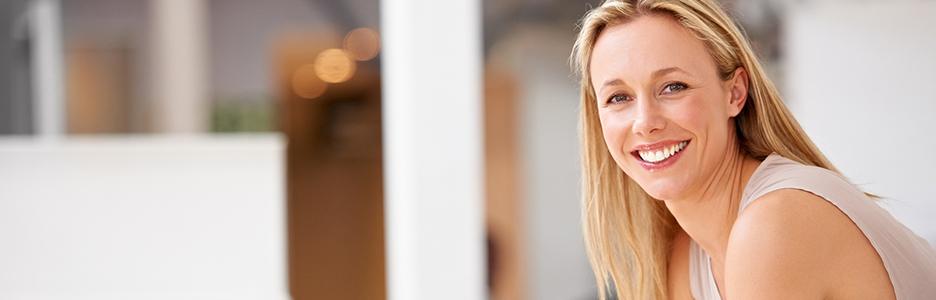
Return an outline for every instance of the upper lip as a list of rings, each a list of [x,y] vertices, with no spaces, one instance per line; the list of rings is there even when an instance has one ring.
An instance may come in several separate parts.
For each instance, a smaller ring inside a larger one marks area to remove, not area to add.
[[[684,141],[689,141],[687,140],[664,140],[657,142],[648,144],[644,144],[638,145],[633,148],[633,151],[646,151],[662,149],[669,146],[680,143]]]

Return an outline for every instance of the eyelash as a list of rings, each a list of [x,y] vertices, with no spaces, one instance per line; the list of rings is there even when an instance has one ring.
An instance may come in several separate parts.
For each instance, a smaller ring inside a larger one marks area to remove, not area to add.
[[[625,102],[631,100],[629,96],[624,95],[620,94],[615,94],[611,96],[610,96],[607,101],[608,104],[617,104]],[[625,100],[617,101],[614,99],[618,97],[622,97],[626,98]]]
[[[669,93],[674,93],[688,89],[688,85],[684,83],[680,82],[673,82],[665,85],[662,93],[668,93],[666,91],[672,87],[679,87],[675,90],[671,90]],[[630,97],[622,94],[615,94],[610,96],[606,102],[609,104],[616,104],[624,102],[631,101]],[[614,100],[618,97],[625,97],[626,99],[618,101]]]
[[[684,83],[680,82],[673,82],[664,86],[663,92],[667,92],[665,91],[672,86],[679,86],[679,89],[674,91],[669,92],[669,93],[673,93],[677,92],[682,91],[688,88],[688,85]]]

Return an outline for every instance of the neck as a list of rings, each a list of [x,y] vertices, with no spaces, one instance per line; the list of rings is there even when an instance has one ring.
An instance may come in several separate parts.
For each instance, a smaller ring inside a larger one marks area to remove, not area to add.
[[[725,156],[715,168],[713,175],[708,178],[695,193],[690,194],[686,199],[665,200],[666,205],[682,228],[695,242],[701,246],[717,265],[723,265],[730,232],[737,216],[744,187],[760,162],[743,154],[736,146],[727,151]]]

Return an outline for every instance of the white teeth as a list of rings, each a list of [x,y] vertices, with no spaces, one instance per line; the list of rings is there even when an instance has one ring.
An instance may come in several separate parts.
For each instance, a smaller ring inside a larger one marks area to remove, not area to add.
[[[688,142],[684,141],[662,149],[653,151],[648,150],[646,151],[638,151],[638,155],[645,161],[653,163],[659,162],[668,158],[685,148]]]

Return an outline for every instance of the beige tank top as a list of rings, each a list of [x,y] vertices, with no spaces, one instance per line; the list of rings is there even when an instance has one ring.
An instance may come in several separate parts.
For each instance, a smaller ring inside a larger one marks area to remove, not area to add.
[[[739,214],[754,200],[772,191],[788,188],[804,190],[820,197],[836,206],[854,222],[864,234],[881,257],[892,284],[898,300],[936,299],[936,250],[925,240],[916,235],[840,175],[825,169],[804,165],[772,153],[757,168],[744,188]],[[689,258],[690,287],[693,298],[699,300],[712,300],[721,299],[711,268],[711,258],[694,241],[690,241]]]

